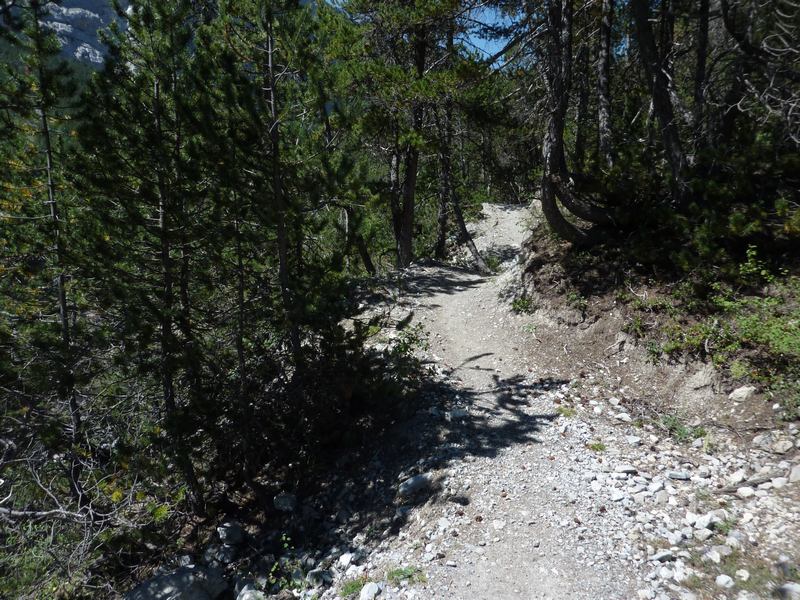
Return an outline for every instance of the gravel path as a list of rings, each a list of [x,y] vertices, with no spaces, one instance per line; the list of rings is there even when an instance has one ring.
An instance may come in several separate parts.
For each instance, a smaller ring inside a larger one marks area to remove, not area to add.
[[[760,447],[743,449],[739,440],[708,436],[692,445],[674,440],[652,424],[636,422],[639,408],[620,386],[620,375],[581,353],[580,328],[541,315],[517,314],[511,310],[506,287],[517,281],[516,252],[525,237],[528,209],[484,204],[484,219],[472,225],[478,248],[501,261],[500,276],[483,277],[457,267],[419,264],[406,272],[397,308],[400,321],[408,314],[428,332],[430,345],[424,356],[439,373],[447,392],[436,398],[429,417],[445,421],[439,446],[427,450],[430,457],[450,457],[423,474],[442,487],[426,501],[427,488],[404,498],[402,480],[415,472],[401,473],[398,514],[409,515],[398,536],[390,536],[351,574],[380,580],[381,598],[444,598],[453,600],[574,599],[768,598],[791,575],[800,537],[800,485],[785,485],[800,478],[800,468],[788,459],[800,445],[800,434],[794,424],[759,441]],[[389,576],[399,568],[419,574],[405,579]],[[538,345],[537,330],[549,343]],[[616,357],[617,367],[628,360]]]
[[[470,501],[465,507],[455,503],[426,510],[406,534],[409,545],[391,558],[412,564],[415,559],[427,570],[428,586],[422,596],[471,599],[536,598],[635,598],[634,573],[618,551],[626,549],[625,535],[617,526],[622,507],[611,506],[608,500],[581,493],[598,464],[582,447],[581,433],[558,421],[558,403],[567,395],[567,382],[544,376],[544,370],[521,349],[525,319],[509,311],[508,304],[500,300],[503,277],[482,278],[470,272],[440,267],[420,268],[406,284],[417,303],[418,318],[430,335],[430,353],[462,393],[448,414],[452,421],[460,422],[460,438],[470,451],[465,460],[451,465],[447,480]],[[525,231],[524,222],[528,213],[523,207],[485,206],[486,218],[477,224],[477,242],[482,251],[492,250],[510,262],[515,259],[511,249],[520,247]]]

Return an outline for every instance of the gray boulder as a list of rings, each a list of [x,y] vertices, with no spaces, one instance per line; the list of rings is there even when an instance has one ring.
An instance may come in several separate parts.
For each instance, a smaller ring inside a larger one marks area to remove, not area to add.
[[[297,506],[297,499],[295,495],[285,492],[281,492],[273,498],[274,507],[281,512],[293,512]]]
[[[793,582],[787,582],[775,590],[775,595],[776,597],[788,600],[800,600],[800,584]]]
[[[228,588],[228,584],[218,569],[193,566],[186,566],[152,578],[138,585],[124,596],[125,600],[217,600]]]
[[[217,527],[218,536],[222,544],[234,546],[241,544],[245,538],[245,534],[244,530],[239,523],[232,521],[228,521]]]
[[[378,584],[374,582],[369,582],[363,586],[359,595],[359,600],[373,600],[380,594],[381,590]]]
[[[236,598],[236,600],[267,600],[267,597],[264,592],[258,591],[254,589],[244,589]]]
[[[399,485],[398,494],[402,497],[407,497],[415,495],[417,493],[430,488],[434,480],[434,476],[430,473],[424,473],[422,474],[416,475],[407,479]]]

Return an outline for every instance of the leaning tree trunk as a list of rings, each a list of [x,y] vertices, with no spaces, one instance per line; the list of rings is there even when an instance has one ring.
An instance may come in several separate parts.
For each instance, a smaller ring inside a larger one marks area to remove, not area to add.
[[[460,241],[467,246],[480,272],[487,273],[491,271],[478,250],[471,235],[467,229],[459,197],[455,188],[452,172],[452,109],[451,102],[448,98],[445,105],[444,123],[439,123],[440,134],[442,139],[440,154],[440,167],[443,186],[453,212],[454,219],[458,228]]]
[[[631,0],[631,4],[640,57],[650,89],[654,112],[661,129],[661,136],[671,172],[672,201],[674,207],[681,207],[685,205],[688,193],[685,177],[686,161],[670,96],[670,83],[668,74],[663,67],[661,56],[669,56],[670,49],[664,47],[660,56],[656,45],[650,21],[649,0]]]
[[[489,273],[490,269],[478,250],[471,235],[468,231],[461,206],[461,202],[456,189],[453,173],[452,160],[452,152],[454,136],[453,129],[453,98],[448,94],[444,102],[443,117],[440,121],[438,114],[434,110],[434,115],[440,139],[440,178],[442,200],[439,208],[446,210],[449,203],[459,232],[459,240],[466,245],[472,256],[479,271]],[[447,34],[448,65],[453,56],[454,50],[454,22],[450,21]]]
[[[602,0],[601,18],[599,30],[598,67],[598,131],[599,151],[605,165],[609,169],[613,168],[614,160],[611,119],[611,99],[610,92],[612,28],[614,9],[614,0]]]
[[[548,85],[548,99],[549,119],[542,146],[543,160],[543,172],[541,186],[541,205],[544,216],[549,226],[559,237],[576,244],[589,243],[588,235],[565,219],[557,204],[557,190],[555,180],[564,173],[564,128],[569,99],[569,87],[571,75],[572,13],[572,0],[550,0],[547,4],[548,29],[546,39],[546,78]]]

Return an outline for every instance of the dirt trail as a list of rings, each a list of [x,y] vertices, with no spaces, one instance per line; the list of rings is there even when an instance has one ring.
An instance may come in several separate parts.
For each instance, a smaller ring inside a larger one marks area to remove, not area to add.
[[[527,599],[674,599],[721,598],[746,600],[769,597],[781,585],[800,594],[800,583],[793,580],[800,526],[800,431],[793,423],[748,441],[720,427],[689,440],[671,436],[651,410],[665,410],[669,394],[702,400],[700,407],[709,413],[716,402],[731,403],[726,394],[715,391],[707,367],[649,363],[646,351],[621,330],[625,318],[612,297],[592,299],[591,311],[543,302],[517,314],[510,304],[522,276],[515,258],[528,229],[531,214],[526,208],[483,205],[485,218],[472,225],[478,247],[500,265],[498,276],[480,276],[470,269],[436,263],[417,264],[401,273],[382,305],[401,326],[420,326],[427,332],[429,347],[420,354],[433,370],[433,387],[421,396],[422,406],[409,421],[400,421],[370,459],[353,460],[364,467],[359,489],[361,519],[387,528],[366,548],[362,562],[338,572],[339,581],[367,581],[360,600],[416,599],[480,600]],[[346,529],[342,539],[353,548],[370,538],[362,533],[348,540]],[[418,494],[404,494],[403,487],[422,481]]]
[[[459,393],[449,414],[472,453],[449,469],[449,485],[462,491],[471,500],[467,506],[426,507],[416,519],[419,537],[430,541],[417,552],[428,574],[428,587],[420,596],[471,599],[536,598],[630,598],[636,595],[629,566],[609,551],[619,533],[606,508],[578,493],[586,484],[586,451],[575,447],[573,437],[557,420],[557,403],[567,392],[567,381],[558,378],[525,349],[527,318],[514,314],[500,297],[506,280],[503,276],[483,277],[460,269],[438,266],[418,269],[406,283],[419,320],[430,335],[430,357],[441,365]],[[525,223],[530,213],[523,207],[484,206],[485,219],[476,224],[476,239],[481,250],[498,256],[506,269],[513,263],[526,231]]]

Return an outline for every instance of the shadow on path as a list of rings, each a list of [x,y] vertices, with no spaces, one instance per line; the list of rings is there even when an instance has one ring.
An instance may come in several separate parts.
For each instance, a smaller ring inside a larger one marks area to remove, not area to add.
[[[382,540],[398,534],[413,506],[431,502],[452,502],[467,506],[471,501],[468,491],[448,490],[443,484],[445,468],[470,457],[494,457],[510,446],[540,443],[537,434],[559,415],[531,413],[531,398],[567,382],[562,380],[532,379],[517,375],[505,378],[495,376],[487,389],[474,389],[452,379],[425,381],[415,407],[407,407],[406,418],[402,418],[403,407],[387,405],[386,410],[398,411],[398,418],[390,428],[358,448],[343,451],[333,461],[327,476],[320,479],[315,493],[300,499],[300,508],[288,524],[292,539],[303,547],[326,550],[335,547],[341,551],[372,548]],[[434,483],[424,492],[410,498],[399,498],[398,487],[406,478],[423,473],[435,474]],[[265,532],[263,550],[277,552],[278,530]]]

